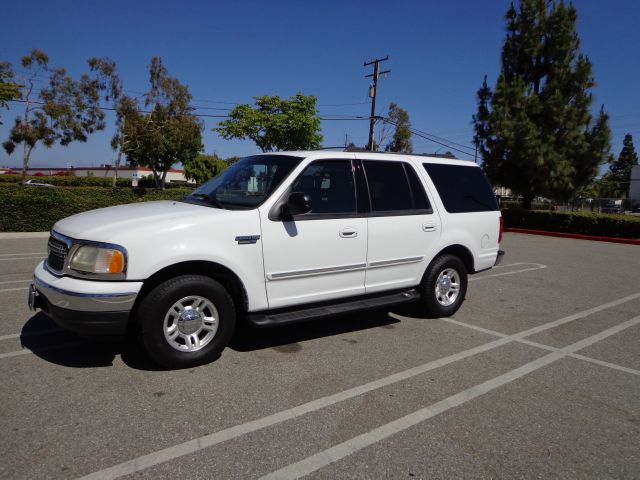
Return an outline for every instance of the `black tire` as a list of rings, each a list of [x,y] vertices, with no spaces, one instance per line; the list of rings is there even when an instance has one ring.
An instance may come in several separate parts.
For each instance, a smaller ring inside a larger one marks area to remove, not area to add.
[[[421,285],[422,304],[427,314],[430,318],[439,318],[453,316],[463,303],[466,294],[468,281],[467,274],[467,269],[464,263],[457,256],[450,254],[444,254],[434,259],[428,268]],[[440,274],[448,270],[456,272],[459,277],[458,283],[459,289],[455,298],[448,306],[442,303],[444,296],[436,291],[436,285]]]
[[[182,275],[163,282],[154,288],[142,299],[137,309],[137,315],[140,331],[140,337],[145,349],[154,361],[167,368],[186,368],[211,362],[218,358],[232,337],[235,328],[236,316],[233,300],[224,287],[218,282],[210,277],[199,275]],[[173,305],[182,299],[197,295],[209,301],[214,307],[217,312],[217,330],[204,346],[194,351],[182,351],[173,346],[165,336],[165,320]]]

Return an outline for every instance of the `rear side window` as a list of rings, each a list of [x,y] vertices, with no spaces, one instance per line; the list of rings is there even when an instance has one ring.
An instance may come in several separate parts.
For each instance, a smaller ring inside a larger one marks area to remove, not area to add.
[[[433,164],[422,164],[431,178],[441,198],[445,208],[450,213],[476,212],[487,211],[495,211],[499,210],[495,196],[489,183],[481,169],[476,167],[457,165]]]
[[[405,164],[405,168],[406,172],[412,192],[414,201],[414,208],[418,210],[430,210],[431,208],[425,192],[424,188],[422,184],[418,178],[414,169],[410,165]]]
[[[385,212],[390,211],[413,210],[413,203],[407,178],[402,163],[398,162],[368,161],[363,161],[365,171],[370,194],[372,211]]]

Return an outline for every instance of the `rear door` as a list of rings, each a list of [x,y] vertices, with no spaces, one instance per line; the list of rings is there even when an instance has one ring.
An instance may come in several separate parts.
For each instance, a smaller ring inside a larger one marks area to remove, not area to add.
[[[500,213],[496,198],[490,185],[481,168],[470,162],[462,162],[455,163],[424,163],[423,167],[428,174],[436,189],[442,203],[442,211],[445,219],[443,243],[447,244],[456,243],[461,244],[473,253],[474,260],[474,271],[490,268],[494,265],[499,246],[500,234]]]
[[[420,176],[418,176],[413,165],[407,161],[389,160],[390,161],[362,159],[362,164],[370,199],[370,212],[368,216],[368,237],[367,268],[365,283],[367,293],[414,286],[419,283],[428,261],[435,253],[440,233],[440,219],[432,209],[430,200]]]

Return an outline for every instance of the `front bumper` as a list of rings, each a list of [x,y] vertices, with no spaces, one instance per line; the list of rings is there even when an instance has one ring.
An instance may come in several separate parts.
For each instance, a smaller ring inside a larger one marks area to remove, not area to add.
[[[30,288],[29,295],[29,305],[32,310],[40,308],[60,326],[65,329],[84,334],[107,334],[112,335],[125,333],[130,314],[138,294],[142,286],[142,282],[105,282],[85,280],[68,277],[57,277],[48,272],[42,262],[36,268],[34,275],[34,282]]]

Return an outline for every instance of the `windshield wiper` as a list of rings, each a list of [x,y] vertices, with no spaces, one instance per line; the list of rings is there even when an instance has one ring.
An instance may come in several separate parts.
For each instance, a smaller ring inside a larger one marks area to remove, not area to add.
[[[186,198],[190,198],[189,197],[199,200],[204,200],[212,205],[217,208],[224,209],[222,205],[216,198],[206,194],[200,193],[193,193]]]

